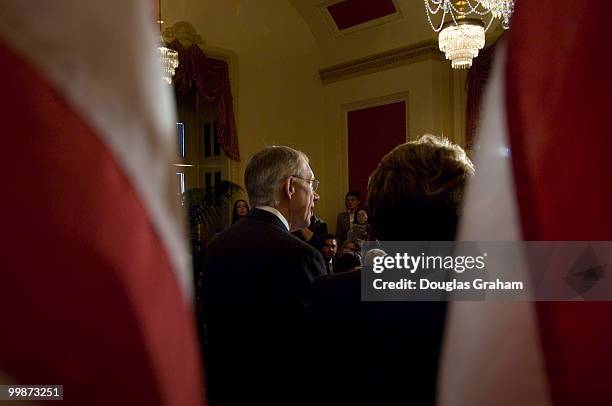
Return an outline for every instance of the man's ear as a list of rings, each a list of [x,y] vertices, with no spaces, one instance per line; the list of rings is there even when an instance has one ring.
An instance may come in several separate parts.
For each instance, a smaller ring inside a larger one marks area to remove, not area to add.
[[[284,181],[283,186],[283,190],[286,196],[290,199],[292,198],[292,197],[295,193],[295,188],[293,185],[293,177],[289,177]]]

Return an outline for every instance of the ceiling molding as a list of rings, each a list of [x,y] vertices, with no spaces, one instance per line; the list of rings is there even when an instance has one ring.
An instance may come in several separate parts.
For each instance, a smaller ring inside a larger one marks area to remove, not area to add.
[[[319,75],[323,84],[327,84],[355,77],[393,68],[428,59],[444,60],[444,56],[439,50],[437,40],[426,41],[368,56],[344,63],[325,68],[319,70]]]

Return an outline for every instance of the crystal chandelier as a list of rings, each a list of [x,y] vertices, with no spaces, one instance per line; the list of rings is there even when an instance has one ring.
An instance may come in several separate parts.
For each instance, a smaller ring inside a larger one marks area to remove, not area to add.
[[[172,84],[172,78],[175,74],[175,70],[179,64],[178,56],[178,52],[164,46],[165,41],[163,37],[162,30],[162,25],[164,22],[161,17],[161,0],[159,0],[158,5],[158,18],[157,23],[159,24],[160,38],[160,44],[161,44],[158,48],[159,53],[162,67],[163,80],[168,84]]]
[[[513,13],[514,9],[514,0],[480,0],[481,5],[486,9],[489,10],[494,18],[498,18],[502,20],[502,25],[504,29],[508,29],[510,26],[510,19]]]
[[[509,28],[511,18],[514,7],[514,0],[424,0],[427,17],[430,25],[434,31],[439,33],[439,48],[451,62],[452,68],[465,69],[470,67],[473,59],[485,45],[485,33],[489,28],[496,17],[503,21],[501,26],[505,29]],[[438,26],[434,26],[431,16],[439,13],[443,16]],[[485,25],[480,17],[490,15],[489,22]]]
[[[162,66],[163,79],[167,84],[171,84],[175,71],[179,64],[178,57],[178,52],[166,47],[162,45],[158,49]],[[161,38],[162,42],[163,45],[163,38]]]
[[[470,68],[473,59],[485,45],[485,30],[481,21],[474,19],[466,19],[453,22],[446,23],[439,34],[439,47],[441,51],[445,53],[447,59],[451,60],[452,68],[461,69]]]

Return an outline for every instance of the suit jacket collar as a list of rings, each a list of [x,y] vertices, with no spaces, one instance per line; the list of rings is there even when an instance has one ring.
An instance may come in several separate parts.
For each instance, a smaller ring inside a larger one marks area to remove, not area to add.
[[[247,217],[252,218],[259,221],[262,221],[273,224],[277,226],[284,231],[288,233],[288,231],[284,223],[274,214],[265,210],[257,208],[253,208],[247,215]]]

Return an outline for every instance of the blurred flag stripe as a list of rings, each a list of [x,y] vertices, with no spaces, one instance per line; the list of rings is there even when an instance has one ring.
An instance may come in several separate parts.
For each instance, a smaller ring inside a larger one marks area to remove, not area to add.
[[[608,117],[612,109],[612,74],[600,50],[610,48],[606,26],[594,23],[606,2],[593,0],[561,3],[546,0],[518,5],[509,42],[506,83],[510,136],[524,240],[612,240],[612,189],[608,186],[611,174],[610,157],[612,142]],[[612,404],[612,389],[609,384],[612,371],[612,302],[570,302],[549,303],[537,303],[539,327],[553,402],[557,405]],[[541,13],[546,11],[548,24],[542,24]]]
[[[548,389],[540,347],[535,308],[528,302],[455,302],[451,302],[445,335],[438,388],[438,404],[446,406],[531,405],[548,405]],[[459,236],[459,240],[474,241],[513,241],[521,239],[521,229],[517,206],[506,124],[504,73],[506,47],[501,43],[493,67],[492,77],[483,100],[485,108],[477,139],[475,159],[476,175],[468,185]]]
[[[612,76],[600,50],[608,48],[606,27],[594,22],[606,3],[594,0],[561,3],[550,0],[517,3],[513,25],[507,37],[507,47],[498,52],[495,72],[486,96],[476,155],[477,174],[468,189],[460,238],[468,240],[508,239],[572,241],[579,240],[612,240],[612,190],[609,186],[612,142],[607,118],[612,110]],[[520,303],[452,303],[446,337],[439,387],[439,403],[444,405],[533,404],[575,405],[612,404],[612,389],[609,384],[612,373],[612,302],[524,302]],[[508,150],[510,159],[493,155],[501,143]],[[504,173],[510,173],[511,183],[506,183]],[[505,185],[506,193],[500,193],[500,183]],[[505,232],[514,226],[519,233]],[[532,273],[545,270],[529,269]]]
[[[173,247],[185,251],[182,237],[168,244],[168,236],[181,236],[179,217],[170,204],[151,204],[150,199],[169,202],[173,196],[170,187],[171,132],[164,132],[165,124],[173,121],[167,93],[159,92],[159,99],[145,100],[140,89],[160,83],[156,59],[145,57],[147,50],[131,56],[124,53],[133,48],[154,49],[154,35],[137,29],[149,18],[148,2],[113,2],[100,5],[70,1],[22,3],[8,0],[0,4],[0,75],[5,83],[0,109],[4,136],[0,175],[8,190],[0,201],[3,230],[8,237],[3,245],[0,297],[3,328],[0,337],[0,370],[18,383],[62,383],[68,400],[75,404],[202,405],[202,380],[190,302],[181,279]],[[96,56],[86,45],[76,43],[111,33],[113,29],[131,31],[122,40],[136,45],[110,47]],[[100,58],[127,62],[127,66],[107,70]],[[128,165],[124,153],[139,150]],[[16,26],[21,27],[19,32],[6,33]],[[103,123],[113,117],[121,122]],[[81,31],[70,31],[78,23]],[[117,152],[122,141],[125,152]],[[115,13],[123,6],[127,13]],[[174,232],[161,230],[173,226]],[[147,82],[153,76],[157,82]]]
[[[32,0],[26,3],[20,0],[2,0],[0,18],[0,38],[41,72],[73,110],[79,113],[96,132],[140,196],[144,207],[149,213],[153,226],[167,250],[175,272],[188,300],[192,294],[191,272],[189,272],[189,258],[184,240],[183,218],[177,215],[174,176],[168,169],[170,161],[176,158],[175,124],[176,120],[170,88],[160,80],[160,63],[156,51],[157,38],[149,0],[142,0],[93,2]]]

